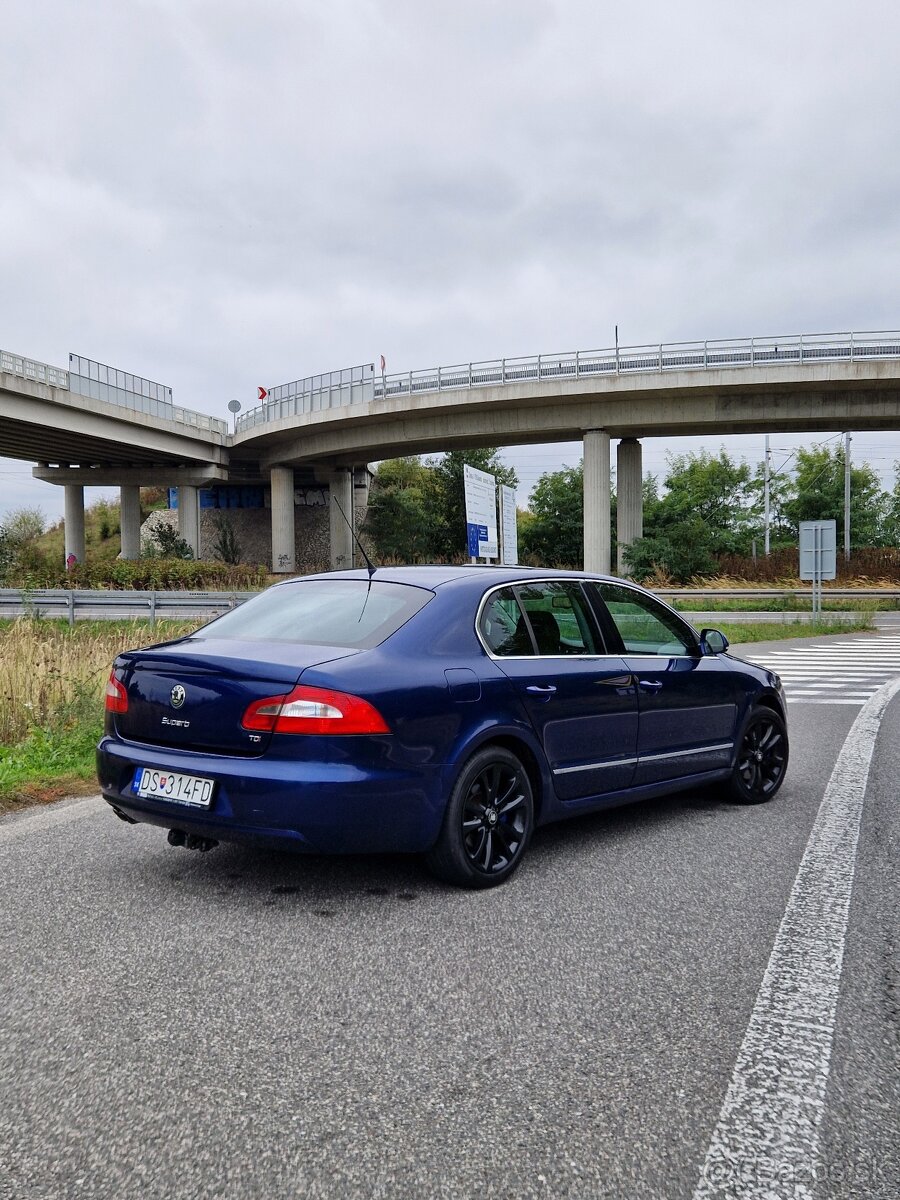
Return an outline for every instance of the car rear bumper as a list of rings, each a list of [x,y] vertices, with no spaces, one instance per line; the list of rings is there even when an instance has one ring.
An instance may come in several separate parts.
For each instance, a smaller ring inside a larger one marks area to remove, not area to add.
[[[232,758],[137,746],[104,736],[97,749],[97,770],[103,796],[113,807],[134,820],[181,830],[217,840],[273,844],[303,852],[340,853],[423,852],[432,846],[440,830],[444,808],[443,774],[438,767],[409,769],[395,766],[366,774],[351,762]],[[137,767],[157,768],[212,779],[216,785],[209,809],[170,801],[137,797],[132,787]]]

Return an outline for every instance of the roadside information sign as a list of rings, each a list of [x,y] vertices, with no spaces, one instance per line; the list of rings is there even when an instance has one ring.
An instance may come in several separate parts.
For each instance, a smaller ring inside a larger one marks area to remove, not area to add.
[[[802,521],[799,526],[800,538],[800,579],[805,580],[834,580],[836,576],[836,520]]]
[[[498,558],[498,535],[496,505],[496,484],[494,476],[464,464],[464,487],[468,552],[471,558],[481,557]]]
[[[836,576],[836,520],[831,520],[801,522],[799,526],[800,542],[799,547],[800,579],[812,581],[812,611],[814,619],[821,613],[822,595],[821,585],[823,580],[834,580]]]
[[[501,562],[505,565],[518,565],[516,502],[516,494],[515,489],[507,485],[501,485],[500,493],[501,517],[501,543],[502,549]]]

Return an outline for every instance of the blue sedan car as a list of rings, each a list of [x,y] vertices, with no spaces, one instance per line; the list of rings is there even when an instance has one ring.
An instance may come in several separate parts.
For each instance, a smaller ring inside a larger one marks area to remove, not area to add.
[[[167,827],[172,844],[207,850],[220,841],[253,841],[317,853],[421,852],[435,875],[458,885],[481,888],[505,881],[522,860],[535,827],[579,813],[715,783],[740,804],[771,800],[783,781],[789,756],[784,695],[776,674],[729,656],[722,633],[696,630],[646,590],[618,579],[572,572],[503,568],[434,566],[321,574],[283,582],[185,638],[118,656],[106,687],[106,731],[97,751],[98,774],[104,796],[120,818]]]

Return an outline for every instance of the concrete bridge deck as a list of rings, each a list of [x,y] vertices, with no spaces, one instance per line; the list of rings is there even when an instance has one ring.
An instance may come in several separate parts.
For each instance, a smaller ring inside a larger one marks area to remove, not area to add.
[[[353,469],[380,458],[491,445],[512,445],[585,439],[585,566],[597,570],[609,570],[610,439],[617,439],[618,540],[622,547],[641,534],[641,438],[650,436],[900,429],[900,333],[847,333],[629,347],[465,364],[388,376],[376,374],[373,363],[273,387],[266,402],[242,415],[231,437],[224,422],[171,404],[159,386],[95,364],[77,392],[67,371],[0,352],[0,455],[33,461],[37,477],[66,486],[67,552],[83,557],[83,486],[92,484],[122,487],[123,555],[138,555],[138,486],[164,483],[180,488],[179,521],[183,536],[197,547],[197,487],[214,482],[266,482],[270,485],[274,569],[293,572],[293,497],[295,469],[314,468],[346,514],[353,508]],[[349,529],[334,512],[331,527],[333,561],[353,559]]]

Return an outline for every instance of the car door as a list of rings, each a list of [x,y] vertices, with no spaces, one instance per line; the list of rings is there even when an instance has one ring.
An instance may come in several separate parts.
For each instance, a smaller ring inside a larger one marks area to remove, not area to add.
[[[728,659],[702,654],[694,632],[675,612],[641,589],[621,583],[597,582],[586,585],[603,606],[601,616],[609,642],[621,652],[626,666],[636,679],[639,711],[638,760],[634,783],[639,785],[677,779],[730,765],[743,693],[737,672],[729,670]]]
[[[479,632],[486,649],[513,684],[544,749],[553,777],[556,794],[561,800],[577,800],[616,791],[630,785],[635,771],[638,722],[636,689],[630,672],[621,656],[608,654],[588,600],[579,581],[556,579],[496,588],[484,598],[479,617]]]

